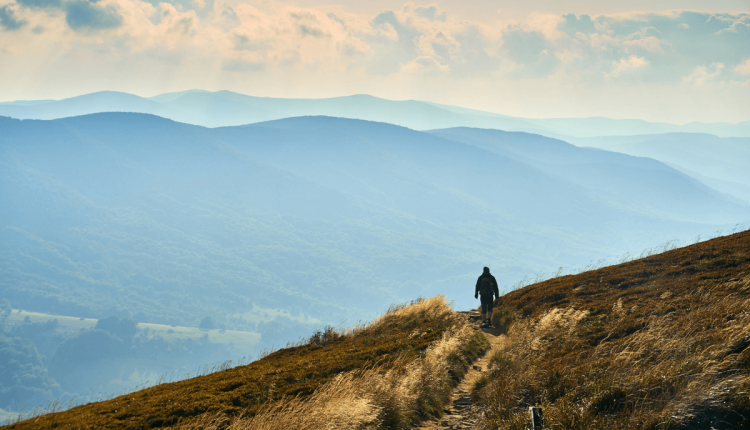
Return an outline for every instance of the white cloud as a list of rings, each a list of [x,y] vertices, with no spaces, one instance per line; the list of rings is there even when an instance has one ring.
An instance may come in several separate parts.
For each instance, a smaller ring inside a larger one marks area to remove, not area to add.
[[[649,62],[642,57],[632,55],[628,58],[622,58],[618,61],[612,62],[612,71],[609,73],[605,73],[604,77],[610,78],[617,77],[625,73],[645,67]]]
[[[548,40],[554,40],[562,36],[562,33],[557,29],[562,21],[562,17],[558,15],[544,14],[532,14],[529,18],[527,25],[530,30],[536,31],[544,35]]]
[[[69,50],[94,49],[99,53],[114,49],[125,55],[150,49],[173,51],[191,50],[193,56],[219,57],[224,61],[263,63],[265,71],[294,64],[344,70],[364,67],[372,73],[385,75],[413,69],[421,57],[430,57],[452,73],[469,76],[517,68],[508,64],[522,65],[523,73],[539,77],[552,76],[564,63],[568,78],[586,81],[596,77],[614,77],[647,64],[662,80],[671,77],[676,82],[702,64],[713,62],[730,63],[730,58],[704,59],[728,51],[726,37],[713,43],[722,43],[723,50],[694,48],[683,43],[676,45],[659,28],[666,21],[673,21],[673,25],[687,24],[685,32],[703,32],[695,22],[709,22],[708,18],[674,12],[665,15],[651,14],[594,17],[566,15],[533,14],[525,21],[500,22],[493,25],[451,19],[450,14],[434,5],[423,6],[407,3],[401,10],[385,11],[376,16],[350,13],[325,7],[300,7],[270,0],[262,3],[190,2],[196,7],[204,4],[201,13],[165,2],[155,6],[142,0],[99,0],[122,16],[122,24],[108,33],[92,31],[85,35],[65,30],[64,14],[16,7],[17,16],[29,22],[18,34],[27,34],[20,43],[0,43],[5,52],[34,51],[30,40],[67,45]],[[747,21],[744,16],[734,17],[726,14],[713,20],[715,28],[707,37],[713,37],[717,29],[738,29]],[[654,55],[664,55],[671,50],[681,61],[654,61]],[[56,30],[40,35],[30,35],[30,29],[41,25]]]
[[[422,35],[417,43],[422,53],[433,56],[437,55],[443,58],[451,58],[460,52],[460,43],[449,34],[442,31],[435,33]]]
[[[617,39],[609,34],[596,33],[586,34],[579,32],[575,34],[576,38],[582,41],[593,49],[601,51],[607,50],[614,47],[617,47],[619,43]]]
[[[439,64],[441,63],[429,56],[421,56],[404,65],[401,69],[402,71],[410,73],[440,73],[449,71],[449,67],[445,65]]]
[[[684,77],[683,82],[690,82],[696,85],[701,86],[716,80],[716,79],[721,73],[725,66],[723,63],[714,63],[709,66],[698,66],[691,74]]]
[[[654,53],[659,53],[664,52],[663,46],[669,46],[671,45],[667,42],[654,36],[649,36],[636,39],[624,41],[623,44],[625,47],[634,48],[634,47],[643,49],[643,50]]]
[[[744,61],[744,62],[739,64],[734,68],[734,72],[741,75],[750,75],[750,58],[749,58]]]
[[[579,59],[583,59],[584,57],[583,53],[577,51],[569,50],[564,50],[562,51],[555,52],[555,56],[563,63],[569,63]]]
[[[598,32],[607,34],[611,35],[614,34],[614,30],[610,28],[610,24],[607,20],[602,22],[595,22],[594,24],[595,28]]]

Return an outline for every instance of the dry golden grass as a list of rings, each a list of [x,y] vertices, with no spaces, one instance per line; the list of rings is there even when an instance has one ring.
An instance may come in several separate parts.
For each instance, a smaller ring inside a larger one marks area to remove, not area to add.
[[[371,383],[372,371],[358,378],[352,373],[338,376],[318,390],[307,399],[293,398],[271,403],[254,416],[248,417],[240,415],[231,419],[222,414],[207,414],[198,421],[171,427],[176,430],[216,430],[220,429],[231,430],[267,430],[282,429],[291,430],[314,429],[359,429],[376,422],[381,409],[373,402],[373,396],[367,393],[363,393],[357,381],[366,384]]]
[[[270,404],[252,417],[239,416],[229,421],[220,415],[192,424],[177,426],[178,430],[208,430],[222,428],[229,430],[281,430],[389,428],[409,428],[423,417],[430,404],[433,408],[433,413],[445,403],[454,384],[466,370],[467,359],[463,356],[468,349],[474,347],[474,356],[486,346],[481,337],[462,319],[456,318],[442,295],[431,299],[417,301],[409,305],[395,307],[368,326],[361,328],[358,332],[372,330],[376,332],[415,318],[441,319],[448,318],[454,321],[452,327],[444,332],[440,340],[434,343],[421,354],[413,357],[404,356],[387,365],[364,370],[359,370],[340,375],[321,387],[306,399],[286,398]]]
[[[498,317],[507,327],[509,346],[492,358],[491,376],[478,383],[474,397],[484,402],[484,428],[523,429],[528,426],[528,405],[544,408],[546,427],[560,429],[631,429],[707,428],[722,429],[747,428],[750,424],[750,251],[750,232],[744,232],[617,266],[551,280],[508,295],[498,300],[504,314]]]

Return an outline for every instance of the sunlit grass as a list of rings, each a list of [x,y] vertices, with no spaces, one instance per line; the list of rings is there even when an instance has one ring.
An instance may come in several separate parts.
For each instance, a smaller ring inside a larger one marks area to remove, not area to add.
[[[544,409],[546,427],[558,429],[585,429],[746,428],[750,423],[750,254],[750,231],[737,234],[609,268],[555,279],[514,292],[502,298],[498,323],[504,325],[509,337],[507,347],[492,357],[490,376],[477,381],[473,397],[484,405],[484,428],[523,429],[528,426],[528,406],[540,406]]]

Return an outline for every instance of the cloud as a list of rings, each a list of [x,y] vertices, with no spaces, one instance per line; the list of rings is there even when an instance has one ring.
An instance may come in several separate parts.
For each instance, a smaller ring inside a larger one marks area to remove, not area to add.
[[[716,80],[720,75],[725,67],[725,65],[721,63],[714,63],[709,66],[699,66],[689,75],[683,78],[683,82],[690,82],[696,85],[701,86]]]
[[[302,11],[304,12],[291,12],[289,15],[294,22],[297,29],[302,36],[321,37],[330,37],[330,35],[322,26],[315,14]]]
[[[652,53],[664,53],[664,47],[671,47],[670,43],[660,38],[662,34],[659,30],[653,27],[649,27],[637,32],[629,35],[626,40],[622,42],[623,46],[630,49],[638,49]]]
[[[554,46],[554,42],[549,39],[541,32],[527,28],[512,28],[503,34],[503,53],[516,65],[521,67],[513,67],[512,77],[536,77],[549,75],[556,67],[560,61],[556,54]]]
[[[415,14],[420,17],[427,19],[430,21],[438,21],[445,22],[447,17],[446,12],[440,10],[434,5],[427,7],[418,7],[414,9]]]
[[[95,30],[108,29],[118,27],[122,22],[122,18],[116,9],[112,5],[100,6],[93,2],[84,0],[65,3],[66,21],[70,28],[74,30],[83,30],[88,29]]]
[[[511,79],[522,77],[540,79],[554,75],[573,81],[587,82],[618,77],[649,65],[646,73],[638,74],[638,79],[677,83],[702,65],[715,63],[734,64],[750,55],[745,29],[750,21],[750,16],[691,12],[632,14],[612,16],[534,14],[524,21],[488,24],[451,19],[449,14],[434,5],[419,6],[409,3],[399,10],[384,10],[375,15],[357,14],[317,7],[299,7],[271,0],[257,6],[247,3],[228,3],[224,0],[51,0],[18,0],[20,7],[48,13],[48,21],[59,19],[52,10],[57,7],[63,10],[66,24],[80,33],[94,34],[100,30],[117,29],[116,36],[122,51],[155,48],[193,50],[191,55],[218,56],[222,60],[265,64],[264,71],[295,64],[313,69],[361,70],[373,76],[385,76],[415,69],[428,57],[445,69],[439,69],[458,78],[493,74]],[[47,21],[37,20],[32,26],[42,23],[49,29]]]
[[[234,72],[256,72],[261,71],[265,69],[265,64],[257,62],[246,61],[236,60],[229,60],[223,62],[222,66],[223,70]]]
[[[664,46],[670,46],[670,44],[665,41],[653,36],[650,36],[637,39],[624,41],[623,46],[630,48],[638,48],[645,51],[653,53],[660,53],[664,52]]]
[[[562,16],[563,20],[558,24],[558,29],[572,37],[578,33],[587,34],[593,33],[597,31],[596,24],[589,15],[583,14],[579,16],[571,13]]]
[[[403,65],[413,60],[421,55],[418,45],[422,32],[414,26],[414,22],[408,23],[406,19],[400,19],[396,12],[391,10],[381,12],[370,21],[370,28],[362,28],[360,35],[355,35],[370,46],[373,54],[367,63],[367,70],[371,73],[377,75],[386,75],[399,72]]]
[[[179,10],[172,5],[167,3],[160,4],[161,11],[159,27],[163,31],[170,37],[173,46],[179,46],[185,43],[190,43],[188,39],[192,38],[198,33],[198,24],[199,20],[195,11],[191,10],[183,12]]]
[[[19,5],[32,8],[56,8],[58,9],[62,7],[62,0],[16,0]]]
[[[563,33],[558,29],[563,21],[562,17],[556,15],[546,14],[532,14],[529,18],[527,24],[525,25],[528,29],[542,34],[547,40],[554,41],[563,36]]]
[[[234,28],[242,23],[240,20],[234,9],[228,4],[224,4],[221,6],[220,19],[225,28]]]
[[[449,67],[441,64],[433,58],[428,56],[421,56],[416,58],[402,67],[403,71],[411,73],[426,73],[430,74],[446,72],[449,71]]]
[[[559,51],[554,54],[561,62],[566,63],[573,62],[576,60],[583,59],[584,57],[582,53],[578,51],[566,50],[562,50],[564,51]]]
[[[594,51],[606,51],[617,47],[621,42],[611,35],[607,33],[598,33],[584,34],[580,32],[575,34],[575,38],[583,42],[586,46]],[[593,55],[599,55],[598,53]]]
[[[642,57],[640,57],[633,55],[628,58],[622,58],[618,61],[612,62],[612,71],[609,73],[605,73],[604,76],[608,78],[619,77],[621,74],[630,72],[639,69],[644,68],[649,62]]]
[[[21,28],[27,24],[27,21],[20,19],[16,19],[14,9],[11,8],[11,5],[6,5],[0,8],[0,27],[1,27],[7,30],[17,30]]]
[[[741,75],[750,75],[750,58],[749,58],[744,61],[744,62],[739,64],[734,68],[734,72]]]
[[[238,32],[234,34],[234,49],[241,51],[265,51],[271,48],[269,44],[264,41],[260,41],[252,40],[252,36]]]
[[[454,57],[460,50],[460,43],[449,34],[442,31],[436,32],[438,33],[423,35],[419,40],[418,45],[423,53],[427,53],[431,55],[436,56],[444,60],[449,60]]]
[[[194,11],[201,17],[206,17],[214,12],[214,7],[215,5],[214,0],[142,0],[157,7],[162,3],[167,3],[182,11]]]
[[[530,31],[519,28],[508,31],[503,37],[504,47],[510,57],[517,63],[524,64],[536,62],[542,52],[546,49],[548,45],[547,41],[542,33],[535,31]]]

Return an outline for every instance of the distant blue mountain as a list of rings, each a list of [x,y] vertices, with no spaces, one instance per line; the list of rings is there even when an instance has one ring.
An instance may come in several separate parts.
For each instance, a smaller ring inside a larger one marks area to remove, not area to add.
[[[750,203],[750,138],[721,138],[710,134],[690,133],[670,133],[658,135],[649,135],[568,139],[572,143],[581,146],[594,147],[636,156],[652,158],[663,162],[697,179],[715,189]]]
[[[418,101],[393,101],[365,95],[318,99],[289,99],[254,97],[227,91],[210,92],[199,90],[162,94],[148,99],[124,93],[108,92],[94,93],[68,99],[35,103],[25,102],[8,102],[0,104],[0,115],[23,119],[55,119],[100,112],[128,112],[149,113],[182,122],[210,127],[241,125],[296,116],[321,115],[385,122],[418,130],[457,127],[491,128],[509,131],[524,131],[552,137],[584,137],[688,132],[709,133],[719,136],[739,136],[750,137],[750,121],[735,124],[723,123],[693,123],[678,125],[627,119],[619,120],[604,118],[558,119],[536,119],[518,118],[470,109]]]
[[[710,218],[719,223],[742,217],[750,208],[746,207],[726,218],[712,218],[717,215],[711,207],[727,199],[692,177],[650,158],[638,158],[614,152],[577,147],[562,141],[528,133],[463,128],[429,131],[433,135],[473,145],[523,162],[571,182],[595,191],[612,203],[616,203],[623,208],[637,208],[641,211],[656,214],[660,217],[701,222]]]
[[[158,115],[164,115],[168,114],[167,110],[159,103],[137,96],[120,92],[104,91],[55,101],[40,102],[38,103],[26,102],[15,104],[11,103],[0,105],[0,114],[23,119],[55,119],[104,112],[140,112]]]

